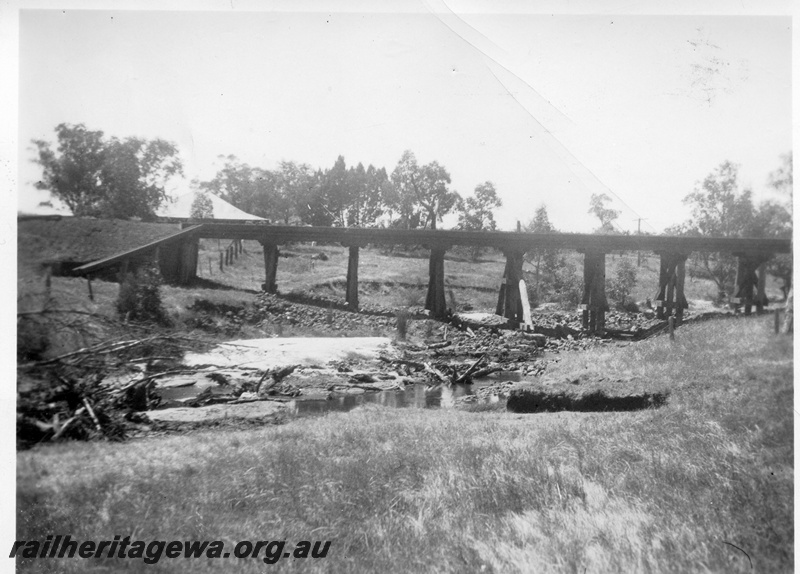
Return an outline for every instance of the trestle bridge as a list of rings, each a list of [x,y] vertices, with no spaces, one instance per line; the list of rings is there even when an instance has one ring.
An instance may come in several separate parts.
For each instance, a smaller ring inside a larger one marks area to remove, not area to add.
[[[187,283],[196,276],[198,242],[200,238],[259,241],[263,247],[265,270],[264,291],[275,293],[280,247],[285,244],[306,242],[337,243],[349,248],[346,288],[346,303],[354,310],[358,309],[358,278],[359,250],[368,245],[391,245],[422,246],[430,250],[426,308],[434,318],[444,318],[447,313],[445,293],[445,253],[455,246],[495,248],[506,256],[504,275],[500,281],[496,313],[507,318],[513,324],[523,322],[523,306],[518,286],[523,276],[523,260],[525,253],[535,249],[557,249],[578,251],[584,254],[584,287],[580,308],[583,312],[583,325],[590,333],[604,330],[606,312],[609,308],[605,291],[605,254],[618,251],[651,251],[660,257],[660,268],[655,304],[659,318],[674,317],[679,323],[688,304],[684,292],[686,259],[694,252],[720,252],[732,254],[738,258],[735,293],[731,303],[749,314],[754,306],[759,313],[767,305],[766,286],[766,264],[773,255],[791,252],[791,239],[693,237],[649,235],[613,235],[490,231],[420,230],[369,228],[340,228],[269,225],[262,222],[215,222],[185,223],[181,231],[169,237],[77,268],[75,273],[90,276],[101,269],[116,265],[126,270],[129,263],[146,258],[156,258],[165,279],[175,283]]]

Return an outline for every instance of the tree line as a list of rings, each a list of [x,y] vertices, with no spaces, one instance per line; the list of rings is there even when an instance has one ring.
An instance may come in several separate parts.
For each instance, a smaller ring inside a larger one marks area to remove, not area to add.
[[[425,228],[435,229],[445,215],[456,211],[459,218],[459,228],[469,230],[496,229],[493,210],[502,205],[493,184],[487,181],[476,187],[474,195],[464,199],[450,187],[450,173],[436,161],[423,165],[419,164],[413,152],[406,150],[390,175],[384,167],[377,168],[371,164],[366,167],[361,163],[349,167],[341,154],[330,168],[313,170],[308,164],[282,160],[274,170],[251,166],[238,160],[235,156],[219,156],[225,163],[212,180],[192,182],[199,190],[211,192],[246,212],[285,224],[296,222],[317,226],[352,227],[392,226],[410,229]]]
[[[411,229],[428,228],[435,229],[445,215],[457,212],[460,230],[496,229],[493,210],[502,204],[493,184],[488,181],[476,187],[474,195],[466,198],[450,188],[451,180],[448,170],[436,161],[420,165],[412,151],[406,149],[390,175],[384,167],[357,165],[348,167],[343,156],[339,156],[331,168],[314,170],[308,164],[282,160],[274,170],[251,166],[231,155],[219,157],[225,162],[212,179],[191,183],[200,192],[211,192],[245,212],[284,224],[298,222],[315,226],[370,227],[385,225]],[[172,177],[183,177],[183,168],[176,145],[159,139],[105,137],[104,132],[90,130],[83,124],[72,125],[63,123],[56,127],[56,147],[44,140],[33,140],[36,155],[33,161],[42,166],[42,178],[35,184],[38,189],[48,190],[77,216],[154,220],[159,207],[168,200],[165,187]],[[213,211],[210,200],[201,198],[192,208],[193,214],[210,215]]]

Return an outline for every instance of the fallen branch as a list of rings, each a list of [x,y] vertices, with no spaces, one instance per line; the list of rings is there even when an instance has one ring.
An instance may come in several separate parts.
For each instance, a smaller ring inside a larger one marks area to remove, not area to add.
[[[486,357],[486,353],[483,353],[463,374],[454,381],[457,384],[462,383],[467,381],[472,373],[476,370],[478,366]]]
[[[403,359],[394,359],[383,356],[379,356],[379,360],[388,363],[393,363],[404,364],[413,367],[418,370],[424,370],[426,365],[420,362]]]
[[[82,407],[75,411],[74,415],[67,420],[53,435],[50,440],[56,440],[62,436],[67,429],[74,421],[78,419],[85,409]]]
[[[428,363],[423,363],[425,371],[433,375],[442,382],[447,383],[448,385],[452,383],[452,380],[443,373],[437,369],[433,367]]]
[[[196,374],[198,370],[189,370],[183,369],[177,370],[165,371],[146,376],[133,380],[123,387],[112,390],[113,393],[120,394],[138,385],[145,384],[149,384],[153,382],[158,378],[170,375],[185,374]]]
[[[503,370],[503,368],[499,366],[489,366],[491,367],[486,367],[477,371],[473,373],[473,379],[476,378],[484,377],[493,373],[498,372]]]
[[[82,401],[86,408],[95,425],[96,430],[102,433],[102,427],[99,420],[89,402],[85,397],[82,397]]]
[[[450,341],[441,341],[443,342],[434,343],[427,345],[427,349],[431,350],[434,349],[439,349],[450,345],[453,343]]]
[[[156,335],[154,336],[140,339],[117,341],[109,342],[105,341],[92,346],[82,348],[42,361],[30,363],[21,366],[34,366],[51,364],[75,357],[82,357],[88,355],[98,355],[107,354],[124,350],[160,339],[178,339],[173,337],[166,337],[162,335]]]

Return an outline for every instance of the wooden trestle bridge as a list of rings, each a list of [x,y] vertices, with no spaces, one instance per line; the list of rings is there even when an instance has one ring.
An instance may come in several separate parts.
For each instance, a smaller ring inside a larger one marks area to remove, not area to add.
[[[534,249],[559,249],[574,250],[584,254],[584,288],[580,308],[583,312],[583,326],[591,332],[603,331],[608,305],[605,290],[605,254],[616,251],[650,251],[661,257],[658,290],[654,299],[659,318],[675,317],[679,323],[688,304],[684,294],[686,260],[692,252],[721,252],[733,254],[738,258],[735,295],[731,303],[742,307],[749,314],[754,306],[760,313],[767,302],[765,290],[767,262],[774,254],[791,252],[791,239],[722,238],[640,235],[611,235],[485,231],[422,230],[285,226],[256,223],[215,222],[185,223],[183,230],[169,237],[77,268],[75,273],[89,275],[113,264],[127,268],[128,262],[155,257],[166,280],[184,284],[196,276],[198,240],[204,238],[259,241],[263,247],[265,270],[264,291],[277,292],[276,281],[280,245],[306,242],[337,243],[349,248],[346,290],[347,305],[358,310],[358,265],[360,248],[370,245],[410,245],[423,246],[430,250],[426,308],[434,318],[444,318],[447,313],[445,293],[445,252],[454,246],[474,246],[498,249],[506,256],[505,271],[499,289],[497,312],[513,323],[523,322],[523,308],[518,286],[523,276],[523,258],[525,253]]]

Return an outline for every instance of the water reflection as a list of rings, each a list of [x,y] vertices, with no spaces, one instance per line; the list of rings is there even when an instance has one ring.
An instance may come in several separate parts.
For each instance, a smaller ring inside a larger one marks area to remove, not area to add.
[[[323,414],[329,412],[346,412],[364,404],[375,404],[395,408],[424,408],[428,409],[443,408],[453,408],[458,400],[464,397],[476,395],[479,389],[500,381],[519,381],[521,378],[518,373],[512,372],[486,377],[470,385],[461,385],[428,387],[422,384],[412,385],[401,391],[396,390],[352,395],[347,394],[341,395],[335,394],[332,398],[325,400],[314,399],[306,400],[300,399],[286,402],[291,413],[301,416],[306,415]],[[476,399],[478,402],[496,403],[500,400],[497,395],[490,395],[486,398]]]
[[[286,401],[289,411],[297,415],[315,415],[330,412],[346,412],[365,404],[376,404],[393,408],[424,408],[428,409],[445,408],[453,408],[460,398],[477,395],[480,389],[503,381],[518,381],[522,378],[518,372],[504,371],[475,380],[472,385],[440,385],[432,387],[422,384],[410,385],[402,391],[395,390],[378,392],[368,392],[361,394],[342,394],[334,393],[330,399],[298,399]],[[206,379],[200,379],[194,385],[159,389],[163,405],[171,406],[176,402],[196,397],[201,392],[208,389],[215,394],[225,394],[230,392],[230,388],[221,386],[214,382]],[[477,402],[495,403],[500,400],[496,394],[486,397],[473,399]]]

